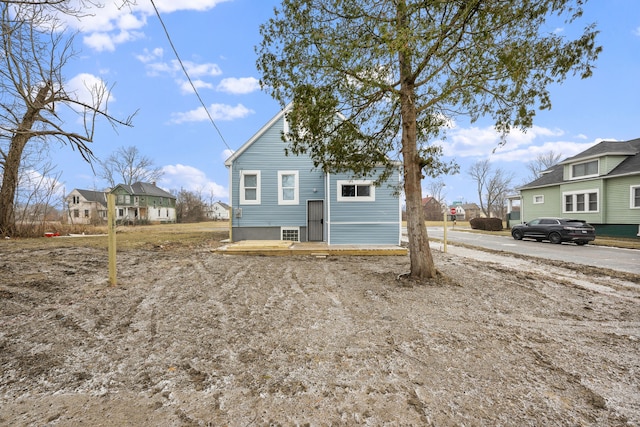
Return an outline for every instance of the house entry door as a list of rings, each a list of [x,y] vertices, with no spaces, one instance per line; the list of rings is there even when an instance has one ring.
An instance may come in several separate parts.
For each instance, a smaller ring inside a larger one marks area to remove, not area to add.
[[[307,240],[311,242],[314,241],[323,241],[323,228],[324,224],[323,213],[323,200],[313,200],[308,202],[308,209],[307,232]]]

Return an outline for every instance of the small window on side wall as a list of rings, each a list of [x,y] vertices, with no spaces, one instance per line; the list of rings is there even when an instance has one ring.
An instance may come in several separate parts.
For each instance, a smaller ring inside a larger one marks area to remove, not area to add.
[[[278,205],[299,205],[299,198],[298,171],[278,171]]]
[[[260,171],[240,171],[240,204],[261,204],[260,175]]]
[[[640,185],[638,186],[632,186],[630,189],[630,208],[635,209],[640,209]]]
[[[365,181],[339,180],[337,183],[337,201],[375,201],[375,187],[371,181]]]
[[[534,195],[533,198],[533,204],[544,204],[544,195]]]

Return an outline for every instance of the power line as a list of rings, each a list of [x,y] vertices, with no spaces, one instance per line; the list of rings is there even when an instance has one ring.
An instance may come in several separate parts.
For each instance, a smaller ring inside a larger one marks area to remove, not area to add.
[[[153,0],[150,0],[151,3],[159,20],[168,40],[171,47],[185,75],[191,86],[199,101],[203,107],[209,119],[213,125],[220,137],[225,146],[230,150],[232,150],[230,146],[228,145],[221,132],[215,123],[209,111],[196,88],[183,63],[174,45],[167,29]]]

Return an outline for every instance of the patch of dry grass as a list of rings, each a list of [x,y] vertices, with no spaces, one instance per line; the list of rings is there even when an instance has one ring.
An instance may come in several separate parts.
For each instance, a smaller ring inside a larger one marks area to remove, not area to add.
[[[193,247],[205,245],[217,246],[220,240],[228,238],[229,228],[229,222],[213,221],[209,222],[180,224],[164,224],[133,226],[118,226],[116,230],[116,242],[118,250],[122,250],[161,247]],[[83,226],[82,230],[75,228],[64,228],[56,231],[62,235],[58,237],[19,238],[4,240],[3,244],[11,248],[20,249],[55,247],[77,247],[108,248],[108,230],[106,226]]]

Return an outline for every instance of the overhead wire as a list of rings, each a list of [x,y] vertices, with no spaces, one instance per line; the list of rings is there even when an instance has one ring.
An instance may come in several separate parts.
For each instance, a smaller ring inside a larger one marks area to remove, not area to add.
[[[151,3],[163,29],[171,47],[185,75],[198,99],[200,103],[204,109],[210,121],[216,130],[222,141],[226,147],[230,150],[232,150],[230,146],[227,143],[205,104],[184,65],[172,40],[169,33],[167,28],[154,2],[154,0],[150,0]]]

